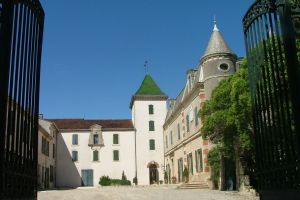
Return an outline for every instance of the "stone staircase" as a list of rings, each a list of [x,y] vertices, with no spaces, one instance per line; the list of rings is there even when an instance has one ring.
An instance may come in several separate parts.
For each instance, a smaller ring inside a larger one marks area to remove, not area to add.
[[[184,183],[177,188],[180,189],[209,189],[209,185],[208,184],[205,180],[207,180],[205,176],[198,175],[194,175],[189,179],[191,180],[187,183]]]

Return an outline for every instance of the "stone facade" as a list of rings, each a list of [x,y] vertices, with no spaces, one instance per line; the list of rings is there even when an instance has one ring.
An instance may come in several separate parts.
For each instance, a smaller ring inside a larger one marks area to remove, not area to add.
[[[54,124],[45,120],[39,118],[38,144],[38,184],[39,188],[44,189],[46,189],[56,187],[56,168],[55,170],[56,164],[56,140],[58,132],[58,130]]]
[[[187,75],[186,83],[176,99],[169,101],[169,105],[168,112],[164,126],[165,150],[165,157],[166,169],[168,177],[168,182],[184,182],[183,171],[185,167],[188,169],[189,175],[189,182],[197,182],[203,184],[211,185],[209,180],[210,176],[210,170],[207,158],[209,151],[213,146],[209,141],[205,140],[201,137],[201,130],[202,122],[198,115],[200,109],[202,104],[211,97],[212,92],[221,80],[233,74],[236,70],[236,55],[232,52],[215,24],[215,26],[208,44],[207,48],[196,69],[188,70]]]

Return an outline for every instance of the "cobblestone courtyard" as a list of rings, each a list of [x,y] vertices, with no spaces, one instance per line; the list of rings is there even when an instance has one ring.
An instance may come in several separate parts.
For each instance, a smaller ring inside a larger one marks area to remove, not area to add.
[[[251,198],[248,196],[241,195],[235,192],[223,192],[219,191],[194,189],[190,190],[180,190],[173,187],[165,187],[114,187],[82,188],[66,190],[62,190],[42,191],[38,193],[38,200],[92,200],[96,199],[107,200],[167,200],[226,200],[255,200],[256,198]]]

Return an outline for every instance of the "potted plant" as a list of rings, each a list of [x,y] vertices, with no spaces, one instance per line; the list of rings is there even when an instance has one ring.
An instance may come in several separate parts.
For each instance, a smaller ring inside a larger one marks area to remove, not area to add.
[[[166,170],[164,173],[164,180],[165,184],[168,184],[168,175]]]
[[[176,184],[177,180],[177,179],[174,175],[172,178],[172,184]]]

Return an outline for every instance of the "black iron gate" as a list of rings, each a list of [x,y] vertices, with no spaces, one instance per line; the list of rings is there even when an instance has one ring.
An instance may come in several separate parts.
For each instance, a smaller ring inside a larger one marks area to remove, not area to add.
[[[0,0],[0,199],[36,199],[37,181],[37,168],[38,126],[39,100],[40,70],[44,16],[43,10],[38,0]]]
[[[268,199],[276,200],[279,199],[300,199],[300,93],[300,67],[299,63],[300,53],[299,49],[300,45],[299,35],[300,31],[300,0],[257,0],[248,11],[243,20],[248,63],[253,110],[255,132],[256,154],[256,172],[258,183],[258,190],[263,200]]]

